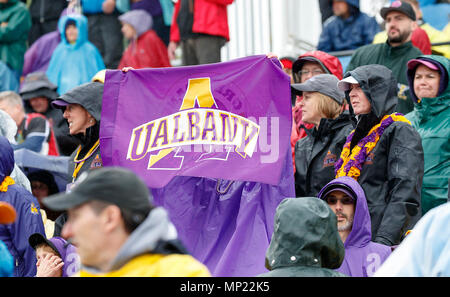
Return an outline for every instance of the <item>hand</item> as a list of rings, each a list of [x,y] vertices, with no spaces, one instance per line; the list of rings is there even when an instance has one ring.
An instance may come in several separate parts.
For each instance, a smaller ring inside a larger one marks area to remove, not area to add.
[[[123,72],[128,72],[130,70],[134,70],[134,68],[132,67],[124,67],[120,70]]]
[[[174,60],[176,58],[175,55],[175,51],[178,45],[178,43],[176,42],[170,41],[169,45],[168,46],[168,55],[170,60]]]
[[[266,54],[267,58],[271,59],[274,58],[278,59],[278,60],[280,64],[282,69],[284,69],[284,66],[282,62],[281,64],[281,62],[276,54],[269,52],[270,53]]]
[[[64,263],[61,258],[55,255],[53,255],[49,253],[49,254],[44,255],[44,257],[39,259],[36,264],[37,268],[36,278],[37,277],[61,277],[62,275],[62,268],[64,264]]]
[[[3,22],[0,24],[0,28],[1,26],[2,28],[7,26],[8,24],[8,22]]]
[[[113,13],[116,5],[115,0],[105,0],[102,4],[102,9],[105,14],[109,14]]]

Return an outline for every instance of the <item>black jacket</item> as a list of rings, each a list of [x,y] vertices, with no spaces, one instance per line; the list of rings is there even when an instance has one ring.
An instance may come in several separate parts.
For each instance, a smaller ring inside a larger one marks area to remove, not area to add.
[[[321,119],[318,129],[313,128],[309,130],[304,129],[307,133],[307,137],[301,139],[296,143],[295,150],[295,161],[296,171],[295,175],[296,195],[298,197],[312,196],[316,197],[320,190],[335,177],[334,164],[339,158],[347,137],[353,129],[349,114],[347,110],[336,119]]]
[[[372,240],[390,246],[399,244],[406,231],[412,228],[421,216],[421,190],[424,171],[424,158],[420,135],[410,124],[400,121],[395,121],[385,129],[378,142],[362,166],[358,181],[364,190],[366,195],[372,224]],[[355,143],[367,135],[372,126],[379,123],[384,116],[393,113],[397,104],[397,83],[390,69],[380,65],[365,65],[346,73],[344,77],[352,76],[357,80],[371,103],[371,113],[360,116],[356,126],[354,139]],[[345,92],[347,101],[350,102],[349,91]],[[352,107],[349,112],[353,115]]]
[[[90,150],[99,139],[100,123],[103,89],[103,84],[99,82],[89,82],[76,87],[72,89],[58,98],[63,100],[69,103],[81,105],[91,115],[95,118],[96,124],[87,129],[85,134],[81,133],[74,135],[80,142],[80,151],[76,160],[81,160],[87,156]],[[85,162],[84,162],[75,179],[79,177],[81,173],[97,167],[102,167],[101,157],[99,147]],[[69,183],[73,181],[72,176],[76,165],[74,161],[78,151],[77,148],[70,157],[69,166]]]

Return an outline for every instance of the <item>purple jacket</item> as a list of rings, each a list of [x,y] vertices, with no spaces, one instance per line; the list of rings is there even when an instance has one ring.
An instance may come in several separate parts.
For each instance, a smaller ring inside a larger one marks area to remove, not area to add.
[[[44,73],[47,69],[53,52],[58,45],[61,41],[61,39],[59,31],[55,30],[44,35],[34,42],[32,46],[26,51],[24,58],[24,62],[23,71],[22,75],[25,76],[30,73],[39,71]]]
[[[357,196],[353,225],[352,229],[344,244],[345,250],[345,257],[340,268],[337,271],[353,277],[363,277],[372,276],[375,272],[387,258],[391,253],[391,247],[377,243],[371,241],[371,221],[365,194],[358,182],[349,177],[340,177],[328,183],[317,196],[321,197],[325,188],[329,185],[334,184],[344,184],[348,186],[354,191]]]
[[[52,242],[55,247],[60,255],[63,262],[64,262],[63,271],[62,277],[67,277],[72,275],[78,272],[80,268],[80,259],[76,251],[76,247],[68,242],[64,239],[60,237],[53,237],[48,240]]]
[[[34,233],[40,233],[45,236],[45,231],[38,201],[34,196],[23,187],[16,184],[9,185],[6,192],[0,191],[0,201],[8,202],[13,206],[17,214],[15,222],[7,225],[0,225],[0,240],[4,242],[14,259],[15,266],[13,276],[28,277],[33,277],[36,273],[36,259],[34,249],[29,245],[28,240],[29,236]],[[14,167],[14,151],[6,138],[0,136],[0,185],[6,177],[10,175]]]

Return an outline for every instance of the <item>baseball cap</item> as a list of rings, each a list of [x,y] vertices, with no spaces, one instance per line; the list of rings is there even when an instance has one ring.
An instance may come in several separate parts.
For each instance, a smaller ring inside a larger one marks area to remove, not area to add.
[[[330,72],[327,67],[323,64],[321,60],[313,56],[304,56],[299,58],[293,63],[292,67],[292,71],[295,73],[299,72],[302,68],[304,63],[309,62],[314,62],[320,65],[323,70],[327,73],[330,74]]]
[[[104,167],[82,174],[76,181],[70,192],[60,193],[43,198],[43,204],[50,209],[60,211],[73,208],[87,202],[97,200],[106,202],[117,205],[120,208],[129,210],[133,212],[142,213],[147,212],[153,208],[151,201],[152,197],[146,184],[134,173],[127,169],[119,167]]]
[[[337,77],[333,75],[329,74],[321,74],[312,77],[303,83],[296,84],[292,84],[291,87],[292,91],[301,95],[302,91],[313,92],[318,92],[327,96],[331,98],[339,104],[342,105],[345,97],[345,95],[342,91],[338,89],[337,84],[339,81]]]
[[[380,10],[380,14],[383,19],[385,19],[388,13],[392,11],[396,11],[404,14],[414,21],[416,21],[416,16],[415,12],[413,8],[409,3],[397,0],[393,2],[392,2],[389,7],[384,7]]]
[[[10,204],[6,202],[0,202],[0,224],[9,224],[15,221],[16,216],[16,212],[13,206]]]
[[[323,200],[326,200],[326,198],[331,192],[335,191],[339,191],[344,193],[353,199],[353,201],[356,201],[357,197],[357,196],[353,190],[347,185],[343,183],[332,183],[321,190],[319,194],[319,198]]]
[[[341,80],[337,83],[337,87],[342,91],[348,91],[350,88],[351,84],[359,84],[359,83],[354,77],[350,76],[347,77]]]
[[[409,61],[408,60],[407,67],[409,69],[414,69],[420,64],[422,64],[429,68],[433,70],[439,71],[439,67],[429,61],[421,59],[413,59]]]
[[[61,256],[61,255],[59,251],[56,247],[53,242],[48,239],[43,235],[40,233],[33,233],[28,239],[28,241],[31,247],[35,250],[36,250],[36,247],[41,244],[45,244],[49,246],[57,253],[60,258]]]

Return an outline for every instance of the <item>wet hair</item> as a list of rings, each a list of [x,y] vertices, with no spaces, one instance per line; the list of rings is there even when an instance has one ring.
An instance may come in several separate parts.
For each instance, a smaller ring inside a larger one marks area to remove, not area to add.
[[[341,113],[343,109],[341,104],[340,106],[335,100],[334,100],[328,96],[318,92],[316,92],[317,96],[317,101],[316,105],[319,112],[321,112],[326,118],[333,119],[337,118]]]

